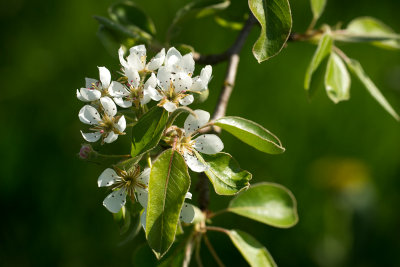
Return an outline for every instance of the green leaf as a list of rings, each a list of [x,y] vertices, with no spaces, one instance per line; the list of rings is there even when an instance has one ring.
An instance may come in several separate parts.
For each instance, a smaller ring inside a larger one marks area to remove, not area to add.
[[[229,203],[228,211],[232,212],[245,217],[273,226],[283,228],[291,227],[296,224],[298,220],[296,200],[291,192],[281,185],[270,183],[259,183],[252,186],[247,190],[240,193]]]
[[[340,31],[335,35],[335,39],[348,42],[370,42],[374,45],[384,48],[395,49],[400,49],[400,35],[398,34],[389,27],[380,21],[374,18],[370,17],[361,17],[353,20],[349,23],[347,27],[344,31]]]
[[[100,40],[101,42],[109,53],[115,55],[119,48],[121,43],[122,43],[122,40],[111,31],[104,26],[105,25],[100,25],[97,32],[97,36]]]
[[[232,30],[239,31],[243,28],[244,24],[243,22],[231,21],[228,20],[220,16],[216,16],[215,19],[216,23],[222,27]]]
[[[270,254],[267,249],[252,236],[242,231],[238,230],[231,230],[226,232],[233,243],[247,261],[251,267],[270,267],[277,266],[275,262]]]
[[[149,185],[149,197],[146,217],[146,235],[149,245],[153,250],[157,258],[161,258],[169,249],[174,241],[181,209],[184,201],[185,195],[188,191],[190,184],[190,178],[185,161],[179,153],[169,148],[161,154],[155,161],[151,169]]]
[[[358,78],[368,91],[385,110],[398,121],[400,120],[399,116],[396,112],[391,106],[373,82],[368,76],[363,69],[361,65],[357,60],[351,59],[350,60],[346,62],[349,68]]]
[[[251,173],[244,170],[240,169],[239,165],[233,157],[230,154],[221,152],[214,155],[210,155],[202,154],[202,158],[203,158],[208,168],[205,173],[209,178],[214,187],[216,193],[220,195],[233,195],[249,187],[249,182],[252,177]]]
[[[312,14],[313,12],[313,17],[315,21],[320,17],[324,10],[326,5],[327,0],[310,0],[311,4]]]
[[[152,108],[140,118],[138,122],[133,126],[132,131],[132,145],[131,156],[135,157],[142,154],[147,152],[155,147],[159,142],[165,128],[167,121],[168,117],[168,113],[164,109],[157,106],[155,106]]]
[[[107,18],[99,16],[94,16],[95,19],[102,25],[108,29],[115,34],[117,34],[132,38],[138,41],[147,42],[150,40],[139,33],[136,31],[131,30],[120,24]]]
[[[148,39],[151,39],[151,35],[155,35],[156,33],[155,25],[154,24],[150,17],[135,4],[132,2],[126,1],[121,3],[116,3],[110,6],[108,11],[111,19],[118,23],[139,34]]]
[[[212,15],[218,12],[227,8],[230,4],[230,0],[196,0],[189,3],[183,7],[179,10],[178,10],[172,23],[169,28],[168,33],[170,36],[178,25],[190,19],[197,18],[201,18],[207,16]]]
[[[276,154],[283,153],[285,149],[278,138],[266,129],[260,125],[252,121],[238,117],[230,116],[228,117],[223,117],[215,121],[214,124],[218,126],[227,131],[245,143],[263,152],[272,154]]]
[[[251,11],[259,22],[261,26],[261,32],[259,37],[253,47],[253,54],[259,63],[268,59],[276,55],[281,51],[289,37],[292,25],[292,21],[291,12],[288,0],[248,0],[249,6]]]
[[[336,53],[332,52],[330,58],[329,58],[325,75],[325,87],[328,95],[331,100],[335,103],[337,103],[344,100],[348,100],[350,97],[350,87],[351,79],[346,67],[344,63],[340,57]]]
[[[322,36],[320,40],[317,48],[309,65],[305,76],[304,87],[307,90],[309,90],[311,86],[311,82],[313,74],[318,68],[321,64],[321,63],[331,51],[332,46],[333,42],[331,35],[327,33]]]

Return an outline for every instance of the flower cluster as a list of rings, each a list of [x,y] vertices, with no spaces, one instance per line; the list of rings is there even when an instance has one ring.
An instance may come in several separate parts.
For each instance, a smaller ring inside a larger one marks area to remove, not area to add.
[[[125,134],[126,122],[124,115],[118,115],[116,104],[122,108],[129,108],[133,106],[138,111],[152,100],[157,101],[159,106],[164,107],[167,111],[172,112],[180,105],[190,105],[194,99],[193,94],[206,90],[211,76],[212,70],[211,66],[207,66],[202,69],[199,76],[192,77],[196,66],[191,53],[182,56],[180,52],[172,46],[166,54],[164,48],[148,62],[146,62],[146,49],[144,45],[133,46],[129,51],[129,55],[125,58],[123,49],[119,48],[119,58],[121,66],[121,75],[116,81],[112,81],[111,73],[106,67],[99,67],[99,74],[100,80],[86,78],[86,87],[77,90],[77,99],[87,103],[79,112],[79,117],[82,122],[91,126],[90,133],[82,133],[84,139],[89,142],[95,142],[101,139],[102,144],[114,142],[119,136]]]

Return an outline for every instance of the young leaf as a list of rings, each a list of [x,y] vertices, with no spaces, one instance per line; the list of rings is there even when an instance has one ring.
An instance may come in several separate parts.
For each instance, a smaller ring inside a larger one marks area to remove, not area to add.
[[[99,16],[94,16],[95,19],[102,25],[103,25],[112,32],[116,34],[117,34],[132,38],[138,41],[146,42],[150,40],[148,39],[137,32],[131,30],[122,25],[107,18]]]
[[[146,217],[146,235],[149,245],[153,250],[157,258],[161,258],[169,249],[174,241],[180,214],[186,193],[187,193],[190,185],[190,179],[185,161],[179,153],[171,149],[167,149],[154,161],[150,174],[148,202]]]
[[[171,35],[176,26],[190,19],[195,18],[199,18],[214,14],[219,11],[226,9],[230,4],[230,0],[196,0],[189,3],[183,7],[179,10],[178,10],[172,23],[168,30],[168,34]]]
[[[162,108],[155,106],[142,116],[137,123],[133,126],[132,131],[132,145],[131,156],[135,157],[142,154],[147,152],[155,147],[158,143],[162,135],[166,125],[168,117],[168,113]]]
[[[288,0],[248,0],[249,7],[251,11],[260,24],[261,26],[261,32],[259,37],[253,47],[253,54],[259,63],[268,59],[278,54],[282,49],[289,37],[292,25],[292,21],[291,12]]]
[[[226,232],[233,243],[247,261],[251,267],[273,267],[277,266],[275,262],[270,254],[267,249],[252,236],[242,231],[238,230],[231,230]]]
[[[326,5],[327,0],[310,0],[311,4],[312,14],[313,12],[313,17],[315,21],[320,17],[324,10]]]
[[[339,32],[335,37],[336,39],[349,42],[371,42],[375,45],[384,48],[396,49],[400,49],[400,35],[398,34],[389,27],[380,21],[374,18],[370,17],[362,17],[354,19],[350,22],[344,32]]]
[[[400,119],[399,115],[396,112],[391,106],[373,82],[367,75],[364,71],[361,65],[357,60],[351,59],[350,60],[346,62],[349,68],[358,78],[368,91],[385,110],[392,116],[397,120],[399,121]]]
[[[129,28],[131,28],[144,34],[148,36],[150,34],[155,35],[156,33],[155,25],[149,16],[138,7],[132,2],[126,1],[121,3],[116,3],[110,6],[108,11],[111,18],[116,22]]]
[[[305,76],[304,87],[307,91],[308,90],[310,89],[312,77],[313,73],[317,70],[323,60],[331,51],[332,46],[333,42],[331,35],[327,33],[322,36],[320,40],[317,48],[309,65]]]
[[[227,210],[229,211],[248,218],[273,226],[283,228],[291,227],[297,223],[298,219],[296,201],[292,193],[287,189],[281,185],[270,183],[259,183],[249,188],[249,189],[238,194],[236,198],[232,199]]]
[[[266,129],[260,125],[252,121],[238,117],[230,116],[228,117],[223,117],[215,121],[214,124],[218,126],[227,131],[245,143],[263,152],[271,154],[276,154],[283,153],[285,149],[278,138]]]
[[[328,95],[331,100],[335,103],[337,103],[344,100],[348,100],[350,97],[350,92],[349,94],[351,80],[350,76],[344,63],[340,57],[336,53],[332,52],[330,57],[328,63],[325,75],[325,87]]]
[[[240,169],[239,165],[233,157],[230,154],[221,152],[214,155],[201,154],[208,167],[205,173],[209,178],[214,187],[216,193],[220,195],[233,195],[249,187],[249,181],[252,177],[251,173],[244,170]]]

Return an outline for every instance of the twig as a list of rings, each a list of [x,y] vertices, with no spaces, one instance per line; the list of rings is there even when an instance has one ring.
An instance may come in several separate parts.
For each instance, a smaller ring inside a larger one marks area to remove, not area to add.
[[[217,263],[219,267],[225,267],[225,266],[217,254],[210,242],[206,234],[204,234],[203,237],[204,237],[204,241],[206,245],[213,257]]]
[[[220,227],[211,226],[207,226],[206,229],[206,230],[213,231],[221,232],[227,234],[229,233],[228,230],[225,229]]]
[[[209,203],[209,191],[208,178],[204,173],[200,173],[199,176],[199,180],[196,186],[196,190],[198,191],[199,195],[198,201],[199,205],[199,207],[202,211],[206,211]]]
[[[198,267],[203,267],[203,265],[200,254],[201,245],[201,241],[202,235],[198,235],[198,238],[197,236],[196,240],[195,257]]]

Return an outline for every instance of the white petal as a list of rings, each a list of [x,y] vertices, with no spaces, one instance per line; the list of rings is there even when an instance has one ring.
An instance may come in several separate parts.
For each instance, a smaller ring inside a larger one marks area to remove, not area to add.
[[[87,102],[88,100],[82,97],[82,95],[80,93],[79,89],[77,89],[76,94],[78,99],[81,101]]]
[[[98,187],[102,187],[109,186],[113,185],[115,182],[121,179],[113,169],[109,168],[108,168],[104,170],[99,177],[97,183],[98,181]]]
[[[114,191],[111,193],[104,199],[103,204],[110,212],[114,213],[118,213],[123,206],[125,205],[126,201],[126,190],[124,189],[120,189],[115,191]]]
[[[192,84],[192,78],[188,75],[182,72],[178,72],[175,76],[174,74],[174,80],[175,92],[178,92],[176,93],[183,91],[188,90],[191,88]]]
[[[163,106],[168,112],[172,112],[176,110],[177,108],[176,104],[173,103],[168,101],[169,102],[166,102]]]
[[[146,57],[146,49],[145,45],[136,45],[138,46],[131,47],[129,50],[130,54],[134,54],[138,56],[140,58]]]
[[[123,108],[128,108],[132,106],[132,102],[130,101],[126,101],[122,98],[118,97],[114,97],[114,102],[119,106]]]
[[[88,133],[83,133],[81,130],[81,133],[84,139],[89,142],[95,142],[99,140],[101,136],[102,135],[98,132]]]
[[[186,106],[191,104],[191,102],[192,104],[194,100],[194,96],[192,95],[188,95],[183,98],[179,100],[179,103],[182,105]]]
[[[118,51],[119,57],[120,62],[121,64],[124,68],[128,68],[128,64],[124,57],[124,51],[122,47],[120,47]]]
[[[195,211],[193,206],[190,204],[184,203],[180,214],[180,220],[186,223],[192,223],[194,219],[195,215]]]
[[[147,210],[145,208],[142,212],[140,219],[142,227],[143,227],[144,231],[146,231],[146,214]]]
[[[84,105],[86,106],[82,107],[80,111],[78,116],[81,122],[92,125],[98,124],[101,120],[100,116],[97,110],[93,107],[89,105]]]
[[[160,85],[164,91],[168,91],[170,87],[173,76],[171,72],[166,69],[168,68],[162,67],[158,70],[157,77],[158,81],[159,79]]]
[[[157,90],[151,87],[147,88],[147,91],[149,95],[154,101],[158,101],[162,99],[163,97]]]
[[[201,91],[206,89],[210,80],[212,71],[212,67],[209,65],[208,65],[202,69],[200,76],[194,77],[192,86],[190,89],[190,90],[195,91]]]
[[[150,87],[155,88],[156,88],[157,84],[157,79],[154,73],[152,73],[150,77],[147,80],[144,85],[145,90],[146,89]]]
[[[184,127],[186,135],[187,135],[197,130],[206,124],[207,124],[210,118],[210,113],[206,111],[198,109],[199,110],[194,110],[194,112],[197,116],[197,118],[191,114],[188,116],[184,123]]]
[[[138,190],[136,193],[137,200],[142,206],[142,207],[146,209],[147,208],[148,194],[146,191],[142,190]]]
[[[151,71],[157,70],[163,63],[165,59],[165,49],[163,48],[159,53],[155,55],[155,57],[151,59],[147,66],[147,69]]]
[[[192,194],[189,192],[187,192],[185,196],[186,199],[192,199]]]
[[[211,77],[212,73],[212,69],[211,65],[208,65],[204,67],[201,71],[200,78],[207,83],[208,83]]]
[[[141,100],[140,101],[141,104],[144,105],[150,102],[151,98],[150,93],[149,94],[148,90],[144,89],[143,92],[143,96]]]
[[[150,174],[151,169],[149,168],[145,168],[142,172],[137,179],[143,184],[147,186],[147,188],[149,184]]]
[[[124,131],[126,127],[126,120],[124,116],[125,115],[121,116],[117,123],[117,127],[120,132],[124,132]]]
[[[98,85],[98,80],[90,78],[85,78],[85,87],[88,88],[93,88]]]
[[[85,99],[89,102],[90,101],[94,101],[100,98],[101,96],[101,92],[99,90],[93,89],[81,88],[80,91],[81,97]]]
[[[107,68],[103,67],[98,67],[99,69],[99,74],[101,83],[103,88],[108,88],[111,82],[111,74],[109,70]]]
[[[139,86],[140,80],[140,76],[137,70],[133,68],[128,68],[130,69],[125,69],[125,75],[127,76],[128,80],[129,83],[135,88],[137,88]]]
[[[186,163],[191,170],[195,172],[202,172],[206,170],[207,168],[208,167],[198,160],[198,158],[193,154],[191,154],[185,151],[183,156]]]
[[[120,83],[115,81],[113,81],[110,85],[108,89],[110,95],[114,97],[118,97],[127,96],[129,95],[129,91]]]
[[[179,61],[182,57],[181,53],[176,49],[176,48],[172,47],[168,50],[165,60],[165,64],[167,67],[171,67]]]
[[[221,140],[217,135],[211,134],[205,134],[200,136],[195,139],[195,143],[193,147],[198,151],[202,153],[209,154],[215,154],[221,151],[224,147],[224,146]]]
[[[195,67],[195,63],[193,57],[191,53],[184,55],[180,61],[176,64],[177,71],[181,71],[185,73],[186,74],[193,74]]]
[[[140,71],[144,69],[145,65],[145,63],[143,62],[141,57],[135,52],[131,53],[127,58],[127,60],[129,67],[135,70]]]
[[[118,138],[118,134],[116,134],[112,131],[110,132],[109,132],[107,136],[104,140],[104,142],[108,143],[112,143],[113,142]]]
[[[111,98],[107,97],[103,97],[99,99],[101,100],[100,101],[102,106],[106,114],[112,117],[117,113],[117,109],[115,104],[112,100]]]

